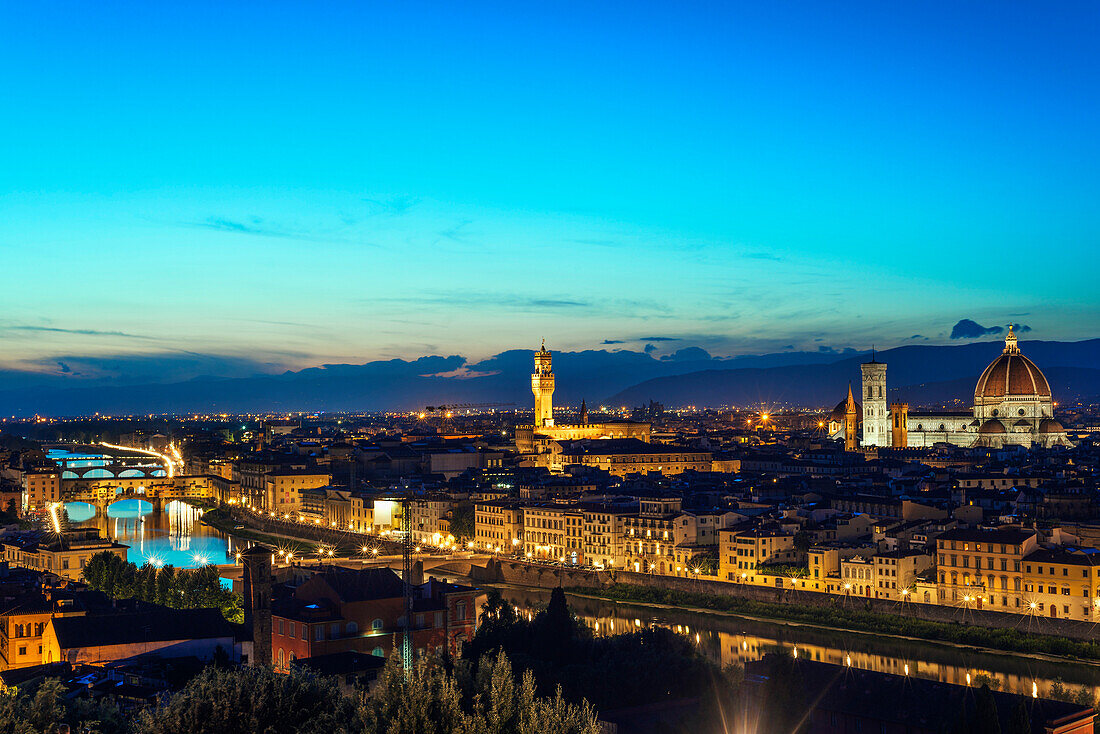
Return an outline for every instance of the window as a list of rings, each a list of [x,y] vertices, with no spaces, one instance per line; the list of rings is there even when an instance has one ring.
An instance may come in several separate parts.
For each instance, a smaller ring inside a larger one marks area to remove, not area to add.
[[[284,666],[284,650],[279,647],[277,655],[277,664],[280,668]]]
[[[376,632],[382,630],[384,625],[383,620],[379,618],[375,618],[371,623],[372,631]]]
[[[346,624],[346,634],[350,636],[357,633],[358,629],[357,622],[351,621]]]
[[[385,653],[382,647],[375,647],[372,651],[372,655],[379,657],[385,657]]]

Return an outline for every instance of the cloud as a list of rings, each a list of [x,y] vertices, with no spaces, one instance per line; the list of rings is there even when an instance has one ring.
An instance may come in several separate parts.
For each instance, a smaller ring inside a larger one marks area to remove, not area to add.
[[[256,217],[252,219],[253,224],[246,224],[242,222],[218,217],[208,217],[205,221],[197,223],[193,226],[224,232],[274,237],[285,237],[289,236],[286,232],[261,226],[263,220]]]
[[[639,337],[637,341],[655,342],[659,342],[680,341],[681,338],[674,337],[652,336],[648,336],[644,337]]]
[[[485,377],[501,374],[501,370],[482,371],[472,370],[467,366],[463,366],[453,370],[428,374],[420,375],[420,377],[433,378],[457,379],[461,380]]]
[[[1019,333],[1028,332],[1032,330],[1030,326],[1025,325],[1017,323],[1013,325],[1014,331]]]
[[[622,344],[626,342],[622,340],[616,340],[606,339],[602,341],[602,345],[611,345]]]
[[[650,354],[658,349],[654,344],[646,344],[644,351],[648,354]]]
[[[420,202],[418,199],[408,196],[395,196],[397,197],[373,198],[365,198],[361,201],[368,205],[368,215],[378,214],[399,215],[404,213]]]
[[[953,326],[950,336],[951,339],[971,339],[993,334],[999,334],[1003,332],[1003,327],[995,326],[985,327],[969,319],[962,319]]]
[[[185,222],[185,226],[210,230],[225,233],[323,243],[343,242],[360,246],[378,247],[377,244],[346,237],[346,227],[355,222],[343,217],[342,226],[328,232],[324,228],[311,232],[303,232],[268,224],[261,217],[251,217],[247,222],[228,218],[211,216],[201,222]]]
[[[20,331],[50,333],[56,333],[87,336],[103,336],[120,337],[134,339],[153,340],[157,337],[143,335],[139,335],[118,331],[110,331],[90,329],[72,329],[56,327],[50,327],[26,325],[16,325],[2,328],[12,331]]]
[[[61,373],[71,373],[72,371],[70,367],[66,363],[62,361],[58,361],[57,364]]]
[[[599,308],[599,304],[583,300],[563,298],[558,299],[536,298],[515,294],[498,294],[453,292],[403,297],[385,297],[370,299],[371,304],[389,303],[394,304],[415,304],[419,306],[430,304],[451,307],[498,307],[510,309],[541,310],[567,310]]]
[[[661,357],[662,361],[674,362],[695,361],[708,361],[712,359],[711,355],[705,350],[699,347],[686,347],[678,350],[672,354]]]
[[[912,340],[921,339],[926,339],[926,337],[925,337],[920,334],[915,334],[908,338]]]

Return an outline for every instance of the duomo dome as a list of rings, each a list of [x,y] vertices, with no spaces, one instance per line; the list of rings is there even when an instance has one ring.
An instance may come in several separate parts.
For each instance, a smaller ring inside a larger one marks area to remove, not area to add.
[[[1008,396],[1018,398],[1051,398],[1051,391],[1045,376],[1034,363],[1020,352],[1015,335],[1010,328],[1004,351],[984,370],[977,383],[975,394],[975,404],[984,401],[1002,402]]]
[[[993,446],[1014,443],[1050,445],[1064,442],[1065,435],[1063,427],[1053,419],[1054,407],[1050,386],[1042,371],[1027,357],[1021,353],[1016,335],[1010,327],[1006,337],[1004,350],[982,373],[976,384],[973,410],[975,419],[980,420],[979,443]]]

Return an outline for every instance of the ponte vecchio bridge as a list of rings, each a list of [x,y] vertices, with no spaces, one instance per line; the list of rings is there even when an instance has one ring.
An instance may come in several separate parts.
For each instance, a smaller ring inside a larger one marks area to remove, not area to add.
[[[165,503],[175,500],[210,498],[213,493],[208,477],[177,476],[170,458],[152,452],[110,445],[81,445],[59,444],[47,447],[60,472],[60,497],[63,502],[84,502],[96,506],[98,512],[105,512],[110,505],[118,501],[136,499],[150,502],[155,512],[161,511]]]

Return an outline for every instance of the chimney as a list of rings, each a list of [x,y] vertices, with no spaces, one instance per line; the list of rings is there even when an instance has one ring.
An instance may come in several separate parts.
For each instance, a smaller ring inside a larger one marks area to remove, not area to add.
[[[272,638],[271,595],[272,561],[272,550],[259,546],[254,546],[242,553],[245,624],[251,630],[253,643],[251,665],[271,665],[272,657],[271,649]]]

